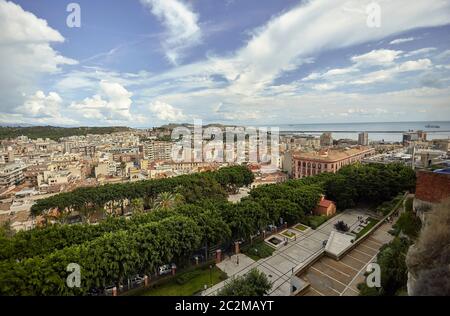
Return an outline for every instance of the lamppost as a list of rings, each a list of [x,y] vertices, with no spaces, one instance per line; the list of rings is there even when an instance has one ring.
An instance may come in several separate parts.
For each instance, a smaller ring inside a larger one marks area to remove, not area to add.
[[[212,287],[212,270],[213,266],[211,265],[209,266],[210,270],[210,284]]]

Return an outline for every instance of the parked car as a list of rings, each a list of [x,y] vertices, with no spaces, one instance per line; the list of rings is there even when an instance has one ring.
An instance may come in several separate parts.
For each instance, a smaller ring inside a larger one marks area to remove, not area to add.
[[[113,288],[117,286],[115,285],[110,285],[105,288],[105,295],[112,295],[113,293]],[[116,289],[119,291],[123,290],[123,285],[121,285]]]
[[[172,269],[171,265],[169,264],[165,264],[167,265],[160,266],[159,269],[159,275],[166,275],[170,273],[171,273]]]
[[[96,288],[92,288],[88,293],[89,296],[100,296],[102,295],[102,291],[100,289]]]
[[[205,260],[205,256],[202,254],[196,254],[192,256],[192,260],[195,261],[196,261],[196,259],[197,257],[199,262],[203,262]]]
[[[130,280],[131,286],[138,286],[144,283],[144,277],[139,275],[137,275],[133,277]]]

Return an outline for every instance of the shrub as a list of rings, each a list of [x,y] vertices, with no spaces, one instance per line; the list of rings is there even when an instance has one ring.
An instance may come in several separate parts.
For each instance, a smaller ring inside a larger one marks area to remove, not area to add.
[[[218,296],[262,296],[267,295],[272,285],[265,274],[259,271],[254,268],[247,274],[243,276],[236,277],[224,286],[222,290],[218,292]]]
[[[336,229],[337,230],[341,232],[347,232],[349,229],[348,225],[342,221],[338,221],[334,226]]]
[[[418,235],[421,228],[421,223],[420,219],[411,212],[404,212],[406,213],[402,213],[397,222],[393,225],[394,233],[397,237],[401,232],[408,236],[409,238],[413,239],[417,238]]]
[[[413,210],[413,198],[409,197],[411,198],[407,198],[405,202],[405,211],[408,212],[412,212]]]

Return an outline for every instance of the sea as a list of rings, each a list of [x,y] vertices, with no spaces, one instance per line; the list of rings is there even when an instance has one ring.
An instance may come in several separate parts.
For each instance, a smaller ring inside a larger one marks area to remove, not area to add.
[[[387,122],[353,123],[340,123],[300,124],[290,124],[278,125],[281,133],[290,133],[312,135],[320,135],[324,132],[332,132],[334,139],[352,139],[357,140],[359,132],[368,132],[369,141],[402,142],[402,136],[404,132],[422,130],[427,133],[427,140],[438,139],[450,139],[450,121],[417,121],[415,122]]]

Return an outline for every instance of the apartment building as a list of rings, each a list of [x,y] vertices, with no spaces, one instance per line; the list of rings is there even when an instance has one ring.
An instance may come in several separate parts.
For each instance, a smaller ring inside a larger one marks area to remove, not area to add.
[[[23,172],[26,168],[26,166],[21,164],[15,163],[9,163],[11,164],[7,164],[0,167],[0,187],[2,188],[6,188],[15,185],[20,184],[24,179],[24,172]]]
[[[331,146],[333,145],[333,141],[332,134],[331,132],[324,132],[320,137],[320,146],[326,147]]]
[[[172,156],[172,144],[171,142],[163,141],[158,141],[154,140],[156,141],[152,141],[145,143],[144,148],[144,157],[150,161],[161,160],[171,160]]]
[[[358,145],[364,146],[368,146],[369,142],[368,137],[368,133],[366,132],[362,132],[358,134]]]
[[[334,173],[344,166],[358,162],[367,157],[375,154],[375,150],[371,148],[360,146],[357,147],[344,149],[332,149],[309,152],[295,152],[292,157],[294,166],[293,175],[294,178],[301,178],[319,174],[323,172],[332,172]]]

